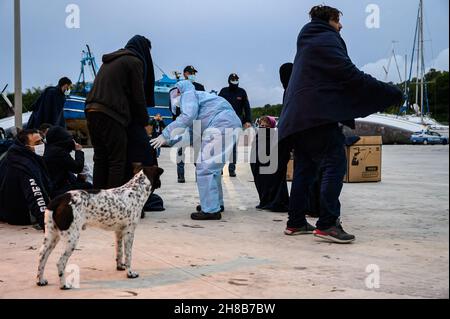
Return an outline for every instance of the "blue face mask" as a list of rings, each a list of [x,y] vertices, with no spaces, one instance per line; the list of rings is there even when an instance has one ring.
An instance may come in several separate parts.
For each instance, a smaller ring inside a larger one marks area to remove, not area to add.
[[[189,81],[194,82],[196,81],[196,76],[194,75],[189,75],[188,78]]]

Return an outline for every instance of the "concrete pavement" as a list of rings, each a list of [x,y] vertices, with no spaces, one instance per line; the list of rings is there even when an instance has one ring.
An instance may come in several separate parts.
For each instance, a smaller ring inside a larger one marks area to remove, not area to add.
[[[310,236],[286,237],[283,233],[288,215],[256,211],[257,197],[248,164],[238,165],[238,177],[234,179],[228,177],[225,169],[224,186],[226,209],[222,221],[199,222],[190,220],[189,216],[198,202],[193,165],[187,165],[187,184],[176,184],[176,166],[169,161],[169,149],[163,149],[160,165],[166,170],[162,178],[163,187],[157,192],[164,198],[166,211],[159,213],[149,213],[139,226],[135,238],[133,266],[141,274],[137,280],[127,280],[123,272],[115,271],[114,234],[93,228],[83,232],[78,248],[68,262],[80,268],[80,289],[59,291],[56,264],[61,248],[60,244],[50,257],[46,270],[49,286],[41,288],[35,285],[38,251],[43,235],[29,227],[14,227],[0,223],[0,298],[263,298],[449,298],[449,148],[442,146],[385,146],[383,154],[383,182],[375,184],[345,184],[342,198],[343,223],[346,230],[357,236],[357,241],[350,245],[333,245]],[[379,288],[370,287],[370,283],[376,283],[379,269]],[[88,159],[92,162],[92,150],[87,150]]]

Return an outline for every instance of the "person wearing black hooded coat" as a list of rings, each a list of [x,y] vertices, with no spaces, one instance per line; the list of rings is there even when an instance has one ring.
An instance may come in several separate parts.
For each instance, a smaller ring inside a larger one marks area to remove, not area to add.
[[[155,79],[152,59],[150,54],[151,44],[149,40],[142,36],[137,35],[130,39],[125,48],[103,56],[103,64],[94,82],[93,87],[86,100],[86,115],[91,139],[94,149],[94,187],[101,189],[120,187],[130,178],[129,162],[140,162],[147,165],[156,164],[156,156],[151,155],[154,150],[150,147],[145,128],[149,123],[149,118],[146,106],[154,106],[154,85]]]
[[[46,136],[46,146],[44,156],[44,160],[53,186],[52,199],[70,190],[83,189],[92,189],[92,184],[79,180],[76,175],[81,173],[84,169],[85,161],[84,153],[81,149],[81,146],[77,145],[72,136],[66,129],[59,127],[51,127]],[[71,157],[71,152],[74,152],[75,158]]]
[[[35,144],[30,144],[30,136],[39,136],[38,130],[25,130],[20,133],[7,153],[4,159],[0,163],[0,220],[8,223],[12,225],[31,225],[38,224],[42,230],[44,227],[44,215],[46,207],[50,201],[50,195],[52,191],[52,184],[42,157],[36,154],[33,150]]]
[[[345,232],[340,223],[340,204],[339,199],[343,184],[343,178],[346,172],[346,159],[344,147],[345,138],[339,125],[341,123],[354,128],[356,118],[363,117],[383,110],[390,106],[401,104],[403,97],[401,90],[386,83],[381,82],[357,69],[349,57],[346,45],[340,34],[341,25],[339,19],[341,14],[339,10],[325,6],[316,6],[309,12],[312,19],[300,32],[297,43],[297,52],[279,123],[279,141],[289,140],[294,149],[296,165],[290,199],[289,219],[285,233],[289,235],[294,235],[310,228],[305,218],[307,207],[308,189],[315,179],[319,166],[322,171],[322,178],[320,196],[320,215],[315,232],[316,236],[335,242],[352,242],[356,237]]]

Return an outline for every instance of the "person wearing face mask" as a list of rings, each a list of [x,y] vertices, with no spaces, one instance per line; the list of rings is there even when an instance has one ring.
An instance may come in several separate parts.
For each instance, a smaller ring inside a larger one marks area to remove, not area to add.
[[[195,220],[220,220],[224,208],[221,171],[225,162],[230,154],[241,130],[242,124],[230,104],[224,99],[213,94],[197,91],[189,80],[176,83],[175,90],[171,90],[171,103],[173,107],[180,106],[181,114],[176,120],[166,127],[159,137],[151,141],[152,146],[158,148],[164,145],[172,146],[179,141],[179,137],[183,135],[186,130],[193,130],[194,135],[201,134],[200,151],[196,158],[196,170],[197,182],[200,198],[200,204],[197,208],[197,212],[192,214],[191,218]],[[196,132],[198,126],[201,132]],[[191,135],[193,141],[197,138]]]
[[[185,183],[185,148],[179,148],[177,151],[177,167],[178,183]],[[194,86],[196,91],[200,91],[205,92],[205,87],[201,84],[196,81],[197,77],[196,76],[198,72],[193,66],[188,66],[184,69],[183,74],[185,80],[189,80]],[[173,111],[172,110],[173,116],[174,121],[181,113],[179,108],[175,107]]]
[[[184,69],[183,74],[185,80],[189,80],[194,86],[196,91],[206,91],[204,86],[196,81],[197,79],[197,75],[198,71],[192,66],[188,66]]]
[[[22,130],[18,134],[13,144],[9,150],[6,156],[0,163],[0,220],[8,223],[12,225],[35,225],[35,228],[41,230],[44,228],[44,215],[46,207],[50,200],[50,195],[52,191],[52,186],[45,163],[42,156],[45,152],[45,145],[38,130]]]
[[[72,84],[71,79],[64,77],[59,80],[57,87],[47,87],[44,91],[31,107],[32,114],[27,124],[27,129],[39,129],[40,126],[45,123],[55,126],[66,127],[66,124],[64,116],[64,106],[66,99],[66,97],[70,95]]]
[[[71,134],[66,129],[59,127],[50,127],[46,136],[46,147],[44,155],[44,161],[47,167],[53,187],[53,191],[50,197],[56,197],[68,191],[78,189],[91,189],[93,185],[77,178],[76,174],[80,174],[84,170],[85,160],[84,153],[82,150],[82,146],[75,142]],[[70,155],[74,151],[74,158]]]
[[[252,117],[251,112],[250,105],[247,94],[245,90],[239,87],[239,76],[234,73],[229,76],[228,80],[229,86],[224,88],[220,91],[219,96],[227,100],[231,104],[237,115],[241,120],[242,124],[245,129],[252,127]],[[236,177],[236,154],[237,150],[235,145],[233,152],[232,160],[229,166],[229,173],[230,177]]]

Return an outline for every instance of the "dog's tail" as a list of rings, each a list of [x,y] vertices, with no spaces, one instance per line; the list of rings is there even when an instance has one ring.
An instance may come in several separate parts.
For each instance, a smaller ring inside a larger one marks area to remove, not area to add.
[[[50,202],[46,210],[46,227],[49,227],[52,221],[53,221],[57,228],[61,231],[65,231],[69,229],[74,219],[73,211],[70,203],[72,199],[72,195],[70,193],[66,193],[57,197]]]

